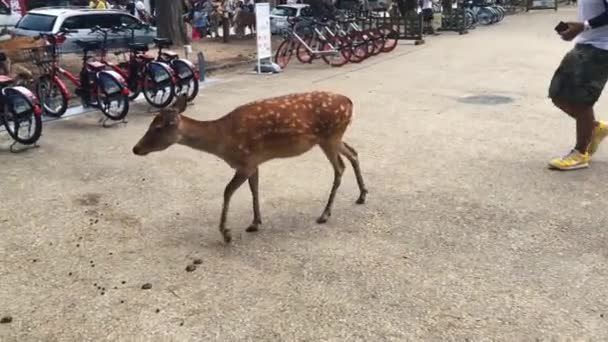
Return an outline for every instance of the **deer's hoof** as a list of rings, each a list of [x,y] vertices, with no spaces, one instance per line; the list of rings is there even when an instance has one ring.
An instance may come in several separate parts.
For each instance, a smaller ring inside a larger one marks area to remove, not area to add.
[[[246,230],[246,232],[257,232],[259,229],[259,225],[257,224],[251,224]]]
[[[361,193],[360,197],[356,200],[356,204],[359,204],[360,205],[365,203],[366,202],[366,198],[367,192],[362,192],[364,193]]]
[[[231,243],[232,239],[231,233],[228,231],[226,231],[222,233],[224,242],[227,244]]]
[[[319,217],[316,221],[318,224],[323,224],[327,222],[330,215],[328,214],[323,214],[323,215]]]

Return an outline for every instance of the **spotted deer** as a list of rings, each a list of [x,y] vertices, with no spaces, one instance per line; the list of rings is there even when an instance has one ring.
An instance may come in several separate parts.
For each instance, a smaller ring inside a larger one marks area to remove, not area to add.
[[[153,119],[146,133],[133,148],[133,154],[143,156],[152,152],[164,150],[175,143],[212,154],[222,159],[237,172],[225,188],[219,228],[225,242],[230,244],[231,238],[230,230],[225,226],[231,196],[245,181],[249,182],[253,200],[253,220],[246,232],[257,232],[262,222],[259,206],[258,189],[259,165],[272,159],[294,157],[305,153],[318,144],[334,168],[334,180],[327,203],[317,223],[325,223],[331,215],[332,205],[345,168],[341,155],[345,156],[353,167],[360,193],[356,203],[363,204],[368,193],[360,169],[357,152],[341,139],[352,119],[353,103],[348,97],[327,92],[317,92],[298,93],[256,101],[240,106],[221,118],[209,121],[198,121],[183,115],[186,107],[186,97],[180,96],[171,107],[162,110]]]

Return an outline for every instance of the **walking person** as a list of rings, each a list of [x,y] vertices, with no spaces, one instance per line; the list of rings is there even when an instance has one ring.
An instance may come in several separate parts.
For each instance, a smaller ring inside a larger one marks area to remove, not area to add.
[[[207,12],[203,10],[203,6],[200,2],[195,5],[193,14],[192,25],[193,29],[195,29],[198,35],[199,39],[203,39],[207,36],[208,22]]]
[[[438,35],[435,30],[433,26],[434,13],[433,10],[433,1],[431,0],[422,0],[422,14],[425,28],[423,30],[426,34],[437,35]]]
[[[569,41],[574,40],[575,46],[564,56],[551,81],[549,89],[549,96],[557,107],[576,120],[576,145],[570,153],[563,157],[554,159],[548,163],[551,168],[562,170],[574,170],[588,167],[591,156],[596,152],[601,142],[608,134],[608,123],[596,120],[593,107],[599,98],[608,79],[608,5],[602,0],[579,0],[578,5],[578,22],[567,22],[567,28],[559,33],[562,39]]]

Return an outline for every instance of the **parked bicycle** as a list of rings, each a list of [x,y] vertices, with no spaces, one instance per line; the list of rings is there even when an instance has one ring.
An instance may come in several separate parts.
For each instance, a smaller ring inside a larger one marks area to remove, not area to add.
[[[158,51],[156,62],[157,61],[168,63],[174,71],[177,78],[177,81],[175,89],[175,95],[178,96],[183,94],[187,95],[187,101],[190,102],[194,100],[198,94],[199,90],[199,85],[200,75],[193,63],[186,59],[180,58],[178,54],[172,51],[162,50],[172,46],[172,41],[165,38],[155,38],[154,42]]]
[[[143,44],[132,43],[128,44],[129,52],[127,61],[119,64],[109,62],[106,58],[108,50],[108,34],[124,31],[125,27],[117,26],[109,28],[103,28],[96,26],[91,29],[91,33],[99,33],[102,38],[99,61],[115,71],[119,74],[126,80],[129,91],[129,99],[132,100],[136,99],[142,91],[147,102],[151,105],[158,108],[163,108],[169,105],[172,101],[174,97],[177,82],[172,68],[166,63],[159,61],[154,61],[154,57],[150,57],[146,53],[148,49],[147,45]],[[124,52],[117,52],[117,56]]]
[[[5,128],[10,137],[16,142],[25,145],[33,145],[38,141],[42,133],[42,118],[41,120],[42,109],[36,96],[29,90],[22,86],[12,86],[14,83],[14,79],[8,76],[0,75],[0,122]],[[11,147],[11,151],[13,151],[14,143]]]
[[[40,37],[46,40],[50,45],[50,52],[43,54],[43,58],[34,61],[43,72],[36,83],[36,93],[47,115],[59,117],[65,113],[70,95],[65,84],[60,76],[65,77],[77,87],[75,93],[81,97],[83,105],[93,107],[102,111],[106,118],[114,121],[123,120],[127,115],[129,108],[129,90],[125,81],[116,71],[106,70],[106,65],[98,61],[90,60],[89,52],[99,50],[102,42],[74,41],[77,45],[83,49],[82,68],[78,77],[59,66],[59,58],[60,54],[59,47],[65,40],[65,36],[76,31],[64,29],[55,34],[49,33],[41,33]]]
[[[338,19],[334,21],[321,22],[314,19],[303,19],[299,17],[287,19],[291,29],[285,32],[285,38],[276,51],[275,56],[275,63],[284,68],[289,62],[294,54],[301,63],[311,63],[314,59],[321,58],[328,64],[332,66],[341,66],[349,62],[359,63],[371,56],[384,52],[390,52],[397,46],[398,33],[389,27],[377,26],[363,30],[356,23],[355,18]]]

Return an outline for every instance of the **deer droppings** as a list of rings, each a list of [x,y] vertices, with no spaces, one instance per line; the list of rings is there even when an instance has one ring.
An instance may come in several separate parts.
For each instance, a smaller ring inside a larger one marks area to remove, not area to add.
[[[328,201],[317,223],[325,223],[331,215],[332,205],[345,168],[341,155],[345,156],[350,162],[354,170],[360,193],[356,203],[363,204],[366,199],[367,192],[361,173],[357,152],[342,140],[344,134],[352,119],[353,103],[348,97],[334,93],[314,91],[316,92],[298,93],[256,101],[238,107],[226,115],[216,120],[200,121],[181,115],[186,109],[186,96],[179,96],[171,107],[161,110],[153,120],[145,134],[133,148],[133,153],[142,156],[152,152],[163,150],[176,143],[212,154],[222,159],[237,171],[225,189],[219,228],[226,243],[231,242],[231,232],[225,225],[231,196],[244,182],[248,180],[253,199],[253,221],[246,231],[251,232],[257,231],[262,222],[259,206],[258,189],[259,165],[271,159],[295,157],[308,151],[318,144],[329,160],[334,170],[334,179]]]

